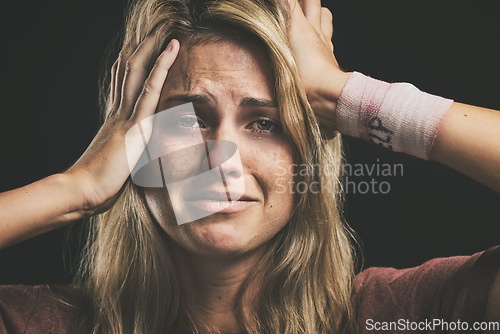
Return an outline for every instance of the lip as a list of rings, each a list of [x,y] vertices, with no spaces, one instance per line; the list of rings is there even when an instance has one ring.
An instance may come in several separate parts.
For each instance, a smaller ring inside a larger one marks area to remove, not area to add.
[[[186,200],[188,204],[204,211],[215,213],[217,212],[222,213],[233,213],[242,211],[252,206],[258,202],[258,200],[248,195],[235,192],[229,192],[233,198],[237,198],[237,200],[232,200],[225,191],[209,190],[205,191],[199,191],[187,196]]]
[[[257,203],[257,201],[240,201],[242,200],[234,201],[225,201],[206,199],[201,200],[192,200],[188,201],[190,205],[195,207],[204,211],[215,213],[234,213],[238,212],[243,211]]]
[[[209,190],[207,191],[197,191],[187,195],[186,200],[189,201],[199,201],[208,200],[226,202],[231,201],[231,202],[235,200],[230,199],[235,197],[236,201],[258,201],[257,199],[245,194],[235,191],[230,191],[227,194],[226,191]]]

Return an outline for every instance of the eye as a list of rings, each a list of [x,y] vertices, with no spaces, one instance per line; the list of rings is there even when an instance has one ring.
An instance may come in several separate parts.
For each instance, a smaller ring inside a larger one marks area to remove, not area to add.
[[[200,127],[200,124],[199,124],[196,116],[183,116],[178,119],[176,123],[177,123],[177,126],[185,128],[196,128]]]
[[[272,121],[268,119],[261,119],[254,121],[250,126],[251,129],[257,132],[262,133],[270,133],[275,132],[279,130],[279,126],[275,123]]]
[[[273,126],[273,125],[270,121],[266,120],[260,120],[256,122],[257,126],[260,130],[266,130],[266,131],[270,130]]]

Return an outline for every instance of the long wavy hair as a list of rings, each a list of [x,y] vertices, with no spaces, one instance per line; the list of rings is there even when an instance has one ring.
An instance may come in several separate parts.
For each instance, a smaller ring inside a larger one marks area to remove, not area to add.
[[[123,43],[133,40],[138,44],[159,25],[168,21],[172,25],[157,41],[157,53],[161,51],[172,38],[179,39],[185,46],[216,38],[249,36],[259,41],[267,53],[271,64],[275,91],[284,131],[293,147],[295,163],[299,166],[312,166],[315,172],[294,176],[296,184],[314,185],[322,191],[307,191],[296,195],[296,205],[289,221],[270,241],[268,250],[241,287],[234,309],[243,328],[252,333],[353,333],[356,327],[350,300],[354,275],[355,250],[351,231],[342,219],[342,200],[341,169],[343,160],[341,136],[327,140],[323,137],[300,80],[287,37],[288,4],[286,0],[137,0],[130,4]],[[208,327],[196,321],[191,309],[183,296],[183,289],[169,249],[169,239],[153,217],[146,204],[143,190],[128,179],[118,199],[108,211],[90,220],[90,232],[76,281],[84,290],[89,306],[86,331],[97,334],[139,333],[143,334],[205,332]],[[252,324],[246,323],[242,310],[242,302],[250,284],[259,277],[260,289],[253,305]],[[109,85],[103,84],[102,90],[104,112],[110,113]]]

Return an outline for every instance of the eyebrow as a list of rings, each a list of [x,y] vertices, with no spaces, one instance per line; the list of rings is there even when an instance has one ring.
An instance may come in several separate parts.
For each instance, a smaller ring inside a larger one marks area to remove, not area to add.
[[[174,95],[167,98],[162,101],[162,103],[165,103],[173,101],[180,101],[188,103],[190,102],[195,103],[207,103],[211,100],[209,96],[200,94],[177,94],[179,95]],[[263,99],[251,97],[245,97],[240,100],[240,107],[263,107],[276,108],[277,106],[276,101],[268,99]]]
[[[250,97],[243,97],[240,102],[240,106],[261,107],[277,108],[277,103],[273,100],[265,99],[261,99]]]

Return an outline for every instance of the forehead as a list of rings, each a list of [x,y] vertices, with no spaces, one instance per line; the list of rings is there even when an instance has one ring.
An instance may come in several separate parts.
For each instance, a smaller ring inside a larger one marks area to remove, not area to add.
[[[225,39],[221,39],[213,41],[211,40],[193,45],[182,45],[178,56],[174,64],[170,70],[167,79],[171,88],[190,90],[194,84],[202,80],[208,80],[221,83],[238,81],[242,83],[268,86],[271,82],[271,69],[268,57],[262,45],[249,41],[237,41]]]
[[[186,45],[186,47],[181,49],[180,56],[184,64],[188,63],[195,64],[201,69],[209,69],[215,66],[239,69],[244,69],[259,63],[268,63],[267,58],[262,45],[252,42],[243,40],[239,41],[223,39],[213,41],[211,40],[205,42],[193,45]]]

